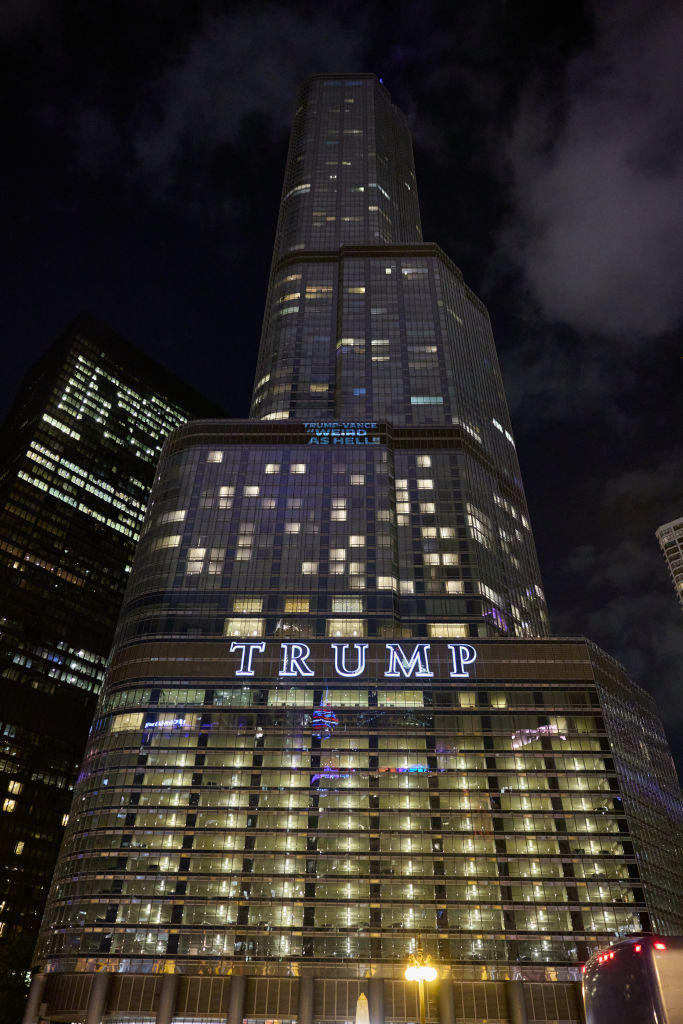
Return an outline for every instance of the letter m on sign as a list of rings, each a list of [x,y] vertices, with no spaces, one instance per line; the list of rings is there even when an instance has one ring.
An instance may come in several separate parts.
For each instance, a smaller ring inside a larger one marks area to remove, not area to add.
[[[433,677],[433,672],[429,669],[428,653],[430,649],[430,644],[417,644],[410,656],[406,655],[399,644],[387,643],[386,647],[388,656],[388,667],[384,674],[385,678],[398,678],[402,675],[405,679],[414,676],[420,678]]]

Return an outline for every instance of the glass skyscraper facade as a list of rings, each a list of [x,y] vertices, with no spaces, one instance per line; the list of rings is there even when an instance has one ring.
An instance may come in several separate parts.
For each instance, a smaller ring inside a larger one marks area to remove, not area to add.
[[[193,415],[206,414],[213,408],[165,370],[91,318],[81,316],[30,371],[0,432],[0,816],[0,946],[21,937],[28,968],[95,706],[162,442],[169,432]]]
[[[487,313],[438,246],[422,243],[409,132],[379,80],[367,75],[311,79],[301,90],[290,146],[250,420],[192,422],[176,430],[164,445],[41,934],[26,1024],[42,1017],[112,1024],[224,1021],[317,1024],[354,1020],[359,994],[367,995],[371,1024],[417,1020],[416,987],[402,977],[409,957],[423,951],[440,971],[426,1006],[430,1022],[579,1021],[580,962],[619,933],[681,929],[680,792],[654,704],[613,661],[584,639],[551,639],[530,524]]]

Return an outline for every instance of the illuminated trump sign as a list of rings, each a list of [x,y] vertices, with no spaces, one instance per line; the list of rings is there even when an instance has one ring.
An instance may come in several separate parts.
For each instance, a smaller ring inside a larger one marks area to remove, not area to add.
[[[315,643],[315,654],[308,643],[298,641],[276,644],[253,640],[233,640],[230,645],[230,653],[239,655],[235,672],[236,677],[251,678],[260,673],[259,667],[265,654],[270,659],[277,650],[277,677],[282,680],[307,679],[324,676],[335,676],[345,679],[359,679],[367,675],[388,680],[435,678],[432,664],[434,651],[431,643],[400,644],[393,642],[371,644],[375,663],[372,670],[367,669],[369,642],[334,642],[326,644]],[[470,678],[470,669],[476,662],[478,651],[468,643],[448,643],[444,645],[436,645],[439,664],[439,676],[446,675],[454,680]],[[446,666],[441,665],[445,654]],[[381,654],[381,665],[376,664]]]
[[[380,438],[378,432],[378,424],[374,422],[322,422],[306,422],[304,426],[309,436],[307,444],[328,445],[373,445],[380,444]]]

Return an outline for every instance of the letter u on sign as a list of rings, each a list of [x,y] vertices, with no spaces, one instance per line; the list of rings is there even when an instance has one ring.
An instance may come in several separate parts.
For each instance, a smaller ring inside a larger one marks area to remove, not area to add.
[[[335,672],[340,676],[348,678],[356,677],[364,673],[366,661],[367,643],[354,643],[353,646],[356,652],[356,664],[354,668],[347,667],[347,653],[350,645],[347,643],[332,643],[331,646],[334,652],[334,658]]]

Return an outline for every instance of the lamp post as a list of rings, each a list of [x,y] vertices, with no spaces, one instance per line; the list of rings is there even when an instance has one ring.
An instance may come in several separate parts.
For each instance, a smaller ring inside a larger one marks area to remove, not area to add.
[[[407,981],[417,981],[419,986],[419,1006],[420,1024],[425,1024],[426,1019],[425,1008],[424,981],[431,982],[437,978],[437,970],[429,961],[429,957],[424,958],[420,949],[418,949],[418,953],[411,957],[411,962],[405,970],[404,975]]]

